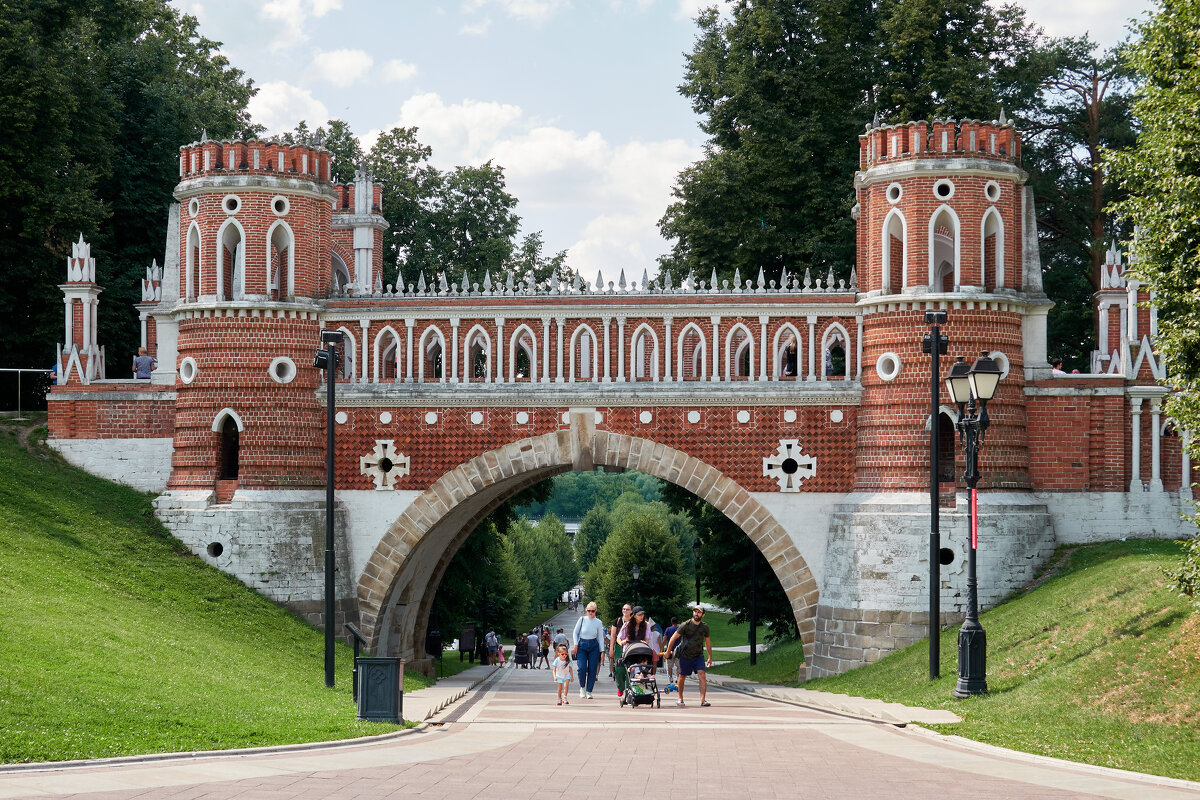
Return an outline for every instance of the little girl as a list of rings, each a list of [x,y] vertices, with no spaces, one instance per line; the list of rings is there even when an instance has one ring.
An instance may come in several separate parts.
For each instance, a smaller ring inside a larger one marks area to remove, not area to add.
[[[573,668],[569,659],[567,645],[559,644],[556,651],[556,658],[552,665],[552,675],[557,687],[558,700],[557,705],[569,704],[569,687],[573,677]]]

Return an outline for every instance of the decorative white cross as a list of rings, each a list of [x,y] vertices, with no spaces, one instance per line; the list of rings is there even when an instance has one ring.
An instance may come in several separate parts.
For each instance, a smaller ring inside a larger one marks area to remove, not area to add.
[[[376,490],[392,490],[396,480],[410,474],[410,460],[408,456],[397,453],[395,449],[394,440],[377,440],[372,452],[367,455],[360,457],[360,473],[374,479]]]
[[[797,439],[781,440],[777,452],[771,456],[763,459],[763,475],[777,481],[781,492],[799,492],[802,481],[815,475],[817,465],[815,456],[803,454]]]

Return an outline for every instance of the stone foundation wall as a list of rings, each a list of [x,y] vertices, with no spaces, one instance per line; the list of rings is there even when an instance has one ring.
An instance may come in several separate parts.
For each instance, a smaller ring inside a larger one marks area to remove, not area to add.
[[[836,608],[826,605],[819,605],[817,612],[814,653],[807,677],[814,678],[837,674],[872,663],[895,651],[909,646],[927,637],[929,612]],[[962,613],[947,612],[940,615],[943,628],[962,623]]]
[[[322,627],[324,622],[325,509],[323,492],[303,491],[254,492],[250,500],[238,492],[230,504],[214,505],[211,491],[178,491],[165,494],[155,500],[156,514],[172,534],[204,561],[238,579],[244,584]],[[345,512],[339,505],[335,511],[335,625],[340,636],[344,631],[345,622],[358,622],[356,579],[349,566],[349,554],[345,534]]]

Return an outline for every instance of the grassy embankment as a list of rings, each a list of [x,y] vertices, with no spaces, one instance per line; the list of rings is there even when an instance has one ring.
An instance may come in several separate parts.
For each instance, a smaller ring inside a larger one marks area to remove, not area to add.
[[[928,640],[923,641],[863,669],[806,683],[805,687],[954,711],[965,719],[960,725],[935,726],[941,731],[1018,750],[1100,765],[1196,780],[1200,775],[1200,617],[1168,585],[1161,569],[1180,552],[1175,542],[1134,540],[1090,546],[1064,553],[1046,582],[980,616],[988,637],[988,695],[958,701],[950,695],[956,681],[957,628],[941,633],[940,679],[928,681]],[[745,658],[714,670],[756,681],[785,684],[793,682],[802,656],[799,645],[786,645],[763,653],[754,669]]]
[[[0,762],[40,761],[332,740],[395,730],[393,725],[358,722],[351,692],[351,649],[338,645],[335,690],[324,688],[323,634],[195,557],[168,535],[153,515],[149,496],[100,480],[64,464],[42,446],[30,453],[19,443],[16,423],[0,422],[0,643]],[[428,683],[406,672],[407,691]]]

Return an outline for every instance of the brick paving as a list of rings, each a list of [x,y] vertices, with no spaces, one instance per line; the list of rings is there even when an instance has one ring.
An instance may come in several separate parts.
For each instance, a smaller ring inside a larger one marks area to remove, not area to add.
[[[436,716],[430,729],[386,742],[297,753],[189,758],[161,762],[0,773],[0,797],[67,797],[112,800],[164,798],[175,800],[285,800],[311,798],[521,798],[636,799],[656,795],[700,800],[865,797],[920,798],[951,794],[957,798],[1128,798],[1199,798],[1200,785],[1131,776],[985,748],[964,748],[931,735],[712,688],[710,709],[691,705],[677,710],[672,696],[661,708],[620,708],[605,667],[594,701],[572,697],[570,705],[558,708],[548,670],[509,670],[477,690],[484,695],[452,724],[436,724],[454,713],[455,705]]]

